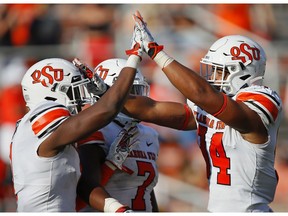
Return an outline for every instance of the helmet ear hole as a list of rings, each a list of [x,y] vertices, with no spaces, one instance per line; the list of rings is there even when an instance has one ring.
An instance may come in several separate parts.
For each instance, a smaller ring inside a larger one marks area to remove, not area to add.
[[[252,76],[248,74],[249,75],[246,75],[239,77],[241,80],[246,80],[250,77]]]
[[[47,96],[46,98],[45,96],[45,100],[54,101],[58,100],[57,99],[52,97]]]

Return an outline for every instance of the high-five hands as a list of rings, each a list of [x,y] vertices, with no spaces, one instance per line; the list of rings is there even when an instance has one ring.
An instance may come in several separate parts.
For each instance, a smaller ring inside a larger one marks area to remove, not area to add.
[[[162,45],[158,45],[154,40],[153,36],[152,35],[147,27],[147,23],[145,23],[145,22],[139,11],[136,11],[135,14],[132,15],[133,19],[134,19],[135,25],[134,29],[140,30],[141,34],[141,42],[137,42],[141,44],[142,44],[145,51],[153,60],[157,54],[164,48]]]
[[[140,29],[136,26],[134,26],[134,29],[133,34],[131,40],[131,47],[130,45],[131,49],[130,50],[126,50],[126,54],[130,56],[131,55],[136,55],[140,57],[141,60],[142,58],[143,51],[142,42],[141,44],[142,39],[141,39],[142,37]]]
[[[141,36],[135,37],[135,43],[139,44],[141,48],[142,47],[144,50],[161,68],[162,69],[172,62],[174,60],[163,51],[164,47],[163,45],[159,45],[155,42],[154,38],[148,28],[147,25],[139,11],[136,11],[132,16],[135,23],[134,30],[134,32],[137,32],[137,34],[141,33]]]

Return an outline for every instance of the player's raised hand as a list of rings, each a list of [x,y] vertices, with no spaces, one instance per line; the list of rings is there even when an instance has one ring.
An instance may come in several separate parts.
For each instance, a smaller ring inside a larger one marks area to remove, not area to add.
[[[136,55],[142,58],[143,50],[142,41],[142,37],[140,29],[135,24],[133,34],[131,39],[131,43],[130,50],[126,50],[126,54],[130,56],[131,55]]]
[[[164,48],[163,45],[158,45],[155,41],[145,22],[142,16],[139,11],[137,11],[132,15],[135,23],[136,28],[137,28],[141,31],[142,41],[143,47],[146,53],[153,59],[154,59],[157,54]]]
[[[147,25],[139,11],[136,11],[132,16],[135,23],[135,27],[133,28],[139,29],[141,33],[141,42],[139,42],[141,46],[144,50],[161,68],[162,69],[169,65],[174,59],[169,56],[163,51],[164,47],[163,45],[158,45],[154,39],[154,38],[148,28]]]

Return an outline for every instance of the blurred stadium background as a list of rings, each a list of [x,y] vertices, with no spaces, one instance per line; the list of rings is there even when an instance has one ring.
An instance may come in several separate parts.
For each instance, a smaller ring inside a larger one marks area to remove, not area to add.
[[[287,80],[288,58],[288,4],[152,4],[20,4],[0,4],[0,212],[14,212],[16,204],[11,185],[11,175],[9,165],[9,144],[17,120],[23,116],[24,104],[21,92],[20,81],[27,68],[40,59],[51,57],[60,57],[71,60],[76,56],[93,67],[107,58],[119,57],[126,58],[124,50],[129,47],[133,26],[131,15],[137,9],[143,14],[157,42],[165,45],[165,50],[183,64],[197,71],[199,67],[199,62],[209,47],[217,38],[229,34],[242,34],[253,38],[264,47],[267,57],[266,84],[278,91],[284,103],[285,115],[279,135],[278,145],[276,153],[276,165],[280,178],[274,201],[271,206],[277,212],[283,212],[288,211],[288,147],[287,138],[288,84]],[[198,148],[193,131],[183,132],[162,127],[150,125],[158,130],[160,134],[161,147],[158,162],[161,175],[156,189],[156,193],[161,211],[168,212],[206,212],[208,192],[204,161]],[[145,56],[141,64],[140,68],[151,85],[151,97],[160,100],[167,100],[184,102],[185,98],[172,86],[156,65]]]

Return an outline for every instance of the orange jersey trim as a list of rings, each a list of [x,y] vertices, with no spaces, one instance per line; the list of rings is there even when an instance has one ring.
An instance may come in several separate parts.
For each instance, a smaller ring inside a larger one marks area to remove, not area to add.
[[[82,145],[90,142],[93,141],[102,142],[100,143],[104,142],[104,137],[102,133],[103,132],[97,131],[95,132],[91,135],[88,137],[77,142],[78,146],[78,147]]]
[[[236,101],[241,101],[243,102],[251,100],[255,101],[259,103],[267,109],[272,116],[274,120],[274,122],[278,115],[278,111],[279,111],[276,105],[268,98],[265,95],[252,93],[250,92],[242,92],[237,95]]]
[[[190,108],[187,104],[184,105],[185,113],[185,119],[183,124],[181,128],[179,129],[181,130],[185,130],[187,128],[190,118],[190,117],[192,113],[191,109]]]
[[[32,126],[32,130],[34,131],[34,134],[38,134],[44,128],[52,122],[62,117],[70,116],[70,114],[68,110],[63,109],[59,108],[51,111],[45,114],[36,121],[34,122]]]

